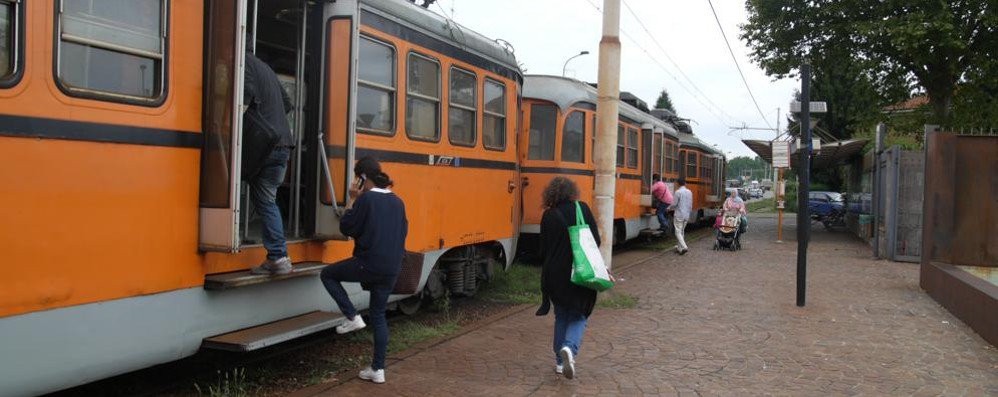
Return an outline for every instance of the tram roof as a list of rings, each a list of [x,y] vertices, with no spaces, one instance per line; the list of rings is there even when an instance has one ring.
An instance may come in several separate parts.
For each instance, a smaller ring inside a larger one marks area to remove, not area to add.
[[[692,147],[700,149],[718,156],[724,157],[723,153],[712,146],[701,140],[693,134],[683,133],[679,133],[679,140],[682,147]]]
[[[544,75],[527,75],[524,79],[523,97],[544,100],[554,103],[564,112],[580,103],[585,103],[595,106],[598,102],[598,92],[596,88],[584,82],[574,79],[560,76]],[[651,124],[655,130],[660,130],[673,137],[678,137],[678,132],[674,126],[638,109],[633,106],[622,101],[618,101],[620,117],[630,120],[640,125]]]
[[[464,50],[486,58],[522,74],[512,48],[503,45],[498,41],[487,37],[440,15],[406,1],[392,0],[361,0],[366,9],[372,9],[383,17],[399,22],[422,33],[427,34],[436,39],[455,45]]]

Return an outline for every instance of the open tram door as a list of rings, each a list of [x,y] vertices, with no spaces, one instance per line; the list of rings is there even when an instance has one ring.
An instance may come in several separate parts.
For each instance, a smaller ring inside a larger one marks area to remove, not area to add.
[[[205,50],[203,120],[204,147],[202,151],[199,214],[199,248],[205,251],[237,251],[240,246],[239,221],[241,189],[241,145],[243,88],[244,58],[247,24],[247,0],[219,0],[206,3],[206,30]]]
[[[206,3],[204,91],[204,140],[200,192],[200,227],[199,248],[204,251],[236,252],[243,246],[260,244],[260,219],[255,219],[248,195],[249,186],[241,178],[243,136],[242,132],[244,64],[246,51],[253,52],[273,69],[293,104],[288,116],[295,144],[288,163],[285,179],[278,189],[277,196],[286,238],[290,242],[306,239],[345,239],[338,229],[337,207],[344,203],[352,158],[352,148],[347,128],[329,129],[333,119],[346,117],[346,112],[332,115],[328,92],[333,65],[350,68],[352,25],[348,24],[345,42],[331,47],[333,31],[322,28],[323,21],[331,20],[332,4],[305,0],[215,0]],[[333,195],[329,193],[329,186],[335,186]]]

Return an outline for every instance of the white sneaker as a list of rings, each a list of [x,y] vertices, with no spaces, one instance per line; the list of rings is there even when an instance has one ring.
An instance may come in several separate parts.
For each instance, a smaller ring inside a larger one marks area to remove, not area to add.
[[[555,370],[556,374],[563,374],[563,365],[556,365]]]
[[[359,378],[365,380],[369,380],[377,384],[381,384],[385,383],[385,373],[384,369],[374,370],[370,367],[368,367],[359,372]]]
[[[563,372],[564,376],[568,379],[574,379],[574,359],[572,351],[567,347],[563,347],[559,352],[562,359],[563,365]]]
[[[264,274],[275,275],[282,275],[291,273],[293,269],[292,263],[287,256],[274,260],[267,259],[260,265],[251,269],[251,274],[266,275]]]
[[[339,334],[344,334],[365,328],[367,326],[362,319],[361,315],[357,314],[353,320],[349,320],[340,325],[336,327],[336,332]]]

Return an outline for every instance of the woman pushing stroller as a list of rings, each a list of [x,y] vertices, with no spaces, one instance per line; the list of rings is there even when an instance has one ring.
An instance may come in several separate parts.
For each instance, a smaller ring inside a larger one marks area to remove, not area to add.
[[[722,214],[719,214],[717,224],[720,224],[726,214],[739,214],[739,233],[741,234],[746,232],[747,224],[747,213],[744,201],[739,197],[737,189],[728,189],[728,197],[725,201],[722,207],[723,211]]]

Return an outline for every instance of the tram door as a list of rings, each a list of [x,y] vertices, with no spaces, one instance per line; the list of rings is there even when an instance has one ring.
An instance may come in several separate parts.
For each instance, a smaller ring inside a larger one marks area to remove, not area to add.
[[[323,111],[323,97],[318,91],[322,84],[305,84],[321,80],[313,75],[324,75],[316,61],[324,58],[318,29],[309,29],[310,22],[319,18],[310,11],[319,10],[307,0],[217,0],[206,3],[206,27],[204,123],[205,146],[202,155],[200,219],[200,249],[207,251],[238,251],[240,246],[262,245],[262,218],[254,211],[247,182],[243,181],[241,173],[244,61],[246,52],[252,53],[274,71],[292,104],[287,116],[295,145],[288,163],[284,180],[278,188],[276,200],[280,211],[286,238],[290,241],[311,238],[343,238],[337,231],[320,230],[316,225],[339,224],[335,211],[315,213],[316,201],[323,208],[317,186],[327,186],[330,173],[333,180],[346,181],[346,133],[322,139],[327,145],[318,144],[323,130],[318,121]],[[324,148],[329,155],[344,157],[340,163],[331,162],[327,171],[318,157]]]
[[[204,147],[202,151],[199,213],[199,247],[206,251],[237,251],[240,245],[239,218],[241,203],[241,155],[243,56],[245,49],[247,7],[245,0],[216,0],[206,4],[207,21],[205,42],[204,111],[203,127],[204,133]]]

